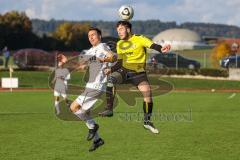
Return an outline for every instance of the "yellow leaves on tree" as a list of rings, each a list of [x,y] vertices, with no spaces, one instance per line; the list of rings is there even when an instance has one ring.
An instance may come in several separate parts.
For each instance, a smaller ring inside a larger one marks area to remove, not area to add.
[[[84,40],[87,38],[87,34],[88,30],[90,27],[90,25],[86,23],[70,23],[66,22],[62,24],[56,29],[57,30],[53,33],[53,37],[64,42],[66,46],[75,45],[78,43],[82,43],[79,41]]]
[[[68,23],[64,23],[60,25],[59,25],[55,32],[53,33],[53,37],[57,38],[56,39],[64,41],[67,46],[69,44],[71,39],[72,39],[72,36],[73,32],[72,34],[71,29],[73,25],[74,24]]]
[[[218,67],[219,66],[219,62],[222,58],[226,57],[230,54],[231,50],[230,46],[226,42],[222,42],[218,44],[212,51],[211,56],[211,60],[212,64],[214,67]]]
[[[0,24],[3,25],[7,26],[9,28],[14,30],[14,32],[20,32],[24,31],[27,32],[31,32],[32,30],[32,23],[31,21],[24,12],[10,11],[12,12],[6,12],[5,14],[1,15],[0,16]]]

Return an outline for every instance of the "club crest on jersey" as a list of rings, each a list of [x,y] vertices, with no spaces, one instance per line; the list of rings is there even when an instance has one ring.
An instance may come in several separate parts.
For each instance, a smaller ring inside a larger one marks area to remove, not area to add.
[[[119,44],[119,48],[123,50],[126,50],[132,48],[133,49],[137,47],[130,41],[123,41]]]

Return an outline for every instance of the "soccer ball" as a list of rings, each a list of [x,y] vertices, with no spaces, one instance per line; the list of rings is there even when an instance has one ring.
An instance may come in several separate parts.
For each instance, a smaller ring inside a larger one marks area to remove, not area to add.
[[[132,19],[134,14],[134,11],[132,7],[127,5],[124,5],[120,7],[118,13],[119,11],[119,17],[123,20],[127,20],[125,21]]]

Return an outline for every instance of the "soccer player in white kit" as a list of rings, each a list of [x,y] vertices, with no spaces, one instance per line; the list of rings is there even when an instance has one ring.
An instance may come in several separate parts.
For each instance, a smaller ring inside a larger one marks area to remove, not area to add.
[[[97,28],[90,28],[88,32],[89,43],[90,42],[92,46],[89,50],[87,50],[83,58],[86,63],[87,62],[89,67],[89,80],[86,85],[84,92],[71,104],[70,109],[76,116],[85,122],[89,130],[87,138],[88,142],[93,139],[93,143],[89,150],[90,152],[95,150],[100,146],[104,144],[103,139],[99,136],[98,132],[99,126],[93,119],[90,115],[91,108],[93,108],[98,99],[102,94],[106,92],[107,79],[107,75],[104,74],[104,70],[107,66],[109,62],[113,62],[117,60],[116,53],[115,55],[105,43],[101,43],[101,31]],[[82,69],[87,66],[85,62],[81,64],[80,62],[78,69]]]
[[[56,113],[57,115],[60,114],[60,108],[59,104],[60,96],[63,97],[64,101],[66,101],[66,103],[68,103],[67,94],[67,81],[70,80],[70,74],[68,69],[67,68],[63,68],[63,62],[59,62],[58,65],[58,66],[55,70],[55,75],[53,81],[52,79],[52,83],[55,83],[54,88],[54,100],[55,100],[54,104],[56,109]]]

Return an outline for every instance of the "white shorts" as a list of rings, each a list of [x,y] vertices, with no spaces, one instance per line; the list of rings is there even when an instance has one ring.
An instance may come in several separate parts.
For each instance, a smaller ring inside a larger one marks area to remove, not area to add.
[[[83,93],[79,96],[78,97],[76,100],[76,102],[80,105],[82,109],[87,111],[88,110],[92,108],[102,94],[103,93],[105,93],[101,90],[97,90],[88,88],[86,88]]]
[[[54,96],[56,97],[60,97],[61,95],[64,99],[68,97],[67,96],[65,93],[61,93],[55,90],[54,91]]]

